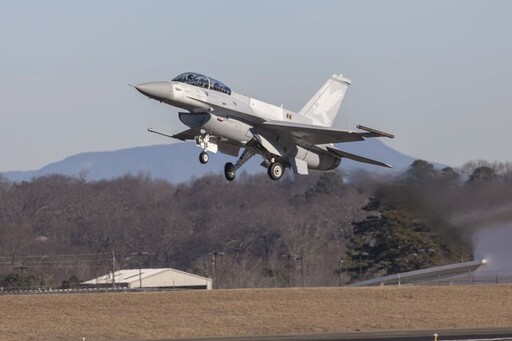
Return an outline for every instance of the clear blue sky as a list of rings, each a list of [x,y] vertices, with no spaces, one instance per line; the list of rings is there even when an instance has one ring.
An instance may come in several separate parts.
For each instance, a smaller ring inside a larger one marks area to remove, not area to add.
[[[3,3],[0,12],[0,171],[37,169],[46,164],[80,152],[108,150],[169,142],[146,132],[147,126],[177,133],[182,127],[176,119],[177,109],[146,99],[126,84],[169,79],[184,71],[197,71],[219,79],[238,92],[297,111],[332,73],[342,73],[353,81],[336,123],[339,128],[353,129],[359,123],[396,134],[396,140],[385,141],[395,149],[416,157],[457,166],[471,159],[512,161],[510,134],[512,123],[512,1],[262,1],[217,1],[8,1]]]

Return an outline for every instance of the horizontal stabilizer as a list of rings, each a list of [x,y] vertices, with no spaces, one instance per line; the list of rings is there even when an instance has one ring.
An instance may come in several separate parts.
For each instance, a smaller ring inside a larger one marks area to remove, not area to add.
[[[389,168],[393,168],[391,165],[375,160],[367,158],[340,150],[336,148],[331,147],[327,147],[327,150],[332,153],[339,157],[343,158],[347,158],[358,162],[366,163],[380,166]]]

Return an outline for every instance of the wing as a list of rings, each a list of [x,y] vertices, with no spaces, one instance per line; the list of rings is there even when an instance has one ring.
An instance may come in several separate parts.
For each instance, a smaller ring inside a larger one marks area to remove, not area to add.
[[[235,141],[230,140],[226,139],[222,139],[218,137],[213,137],[215,140],[215,144],[218,149],[210,150],[216,154],[217,150],[225,154],[237,157],[241,148],[240,144]],[[201,134],[201,128],[192,128],[173,135],[161,132],[151,128],[149,128],[148,131],[159,135],[184,141],[191,140],[195,140],[195,138]],[[197,146],[197,140],[196,143]]]
[[[324,127],[306,124],[286,122],[276,121],[265,121],[261,126],[277,133],[281,136],[289,135],[293,141],[300,145],[311,145],[348,142],[362,141],[366,138],[371,137],[378,137],[385,136],[387,135],[378,134],[374,131],[368,132],[358,132],[336,129],[337,128]]]
[[[342,158],[346,158],[359,162],[371,164],[389,168],[393,168],[391,165],[375,160],[367,158],[357,155],[346,152],[333,147],[328,146],[327,149],[329,152],[337,156]]]
[[[362,141],[366,138],[375,137],[386,137],[393,138],[393,135],[362,126],[356,126],[366,132],[356,132],[327,127],[308,124],[278,121],[272,120],[266,120],[260,117],[246,113],[251,112],[251,108],[245,107],[240,104],[236,106],[230,104],[229,101],[224,102],[220,99],[210,98],[208,102],[190,97],[192,99],[205,104],[210,105],[214,112],[221,112],[234,118],[236,118],[253,125],[267,129],[276,133],[284,138],[288,136],[293,142],[307,147],[312,145],[349,142]]]

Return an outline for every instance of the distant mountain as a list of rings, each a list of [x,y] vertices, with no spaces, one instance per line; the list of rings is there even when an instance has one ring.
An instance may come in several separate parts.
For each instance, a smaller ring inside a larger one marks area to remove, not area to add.
[[[11,181],[27,181],[34,177],[38,177],[51,174],[59,174],[73,176],[85,174],[88,180],[95,180],[108,179],[121,176],[128,173],[135,174],[142,172],[148,173],[154,178],[167,180],[173,183],[179,183],[211,173],[223,175],[224,163],[236,161],[236,158],[220,154],[211,154],[209,163],[205,165],[200,164],[198,158],[200,151],[193,143],[173,143],[173,144],[138,147],[114,151],[94,152],[81,153],[47,165],[38,170],[30,171],[9,171],[2,174]],[[416,159],[398,152],[376,139],[370,139],[364,142],[348,143],[337,146],[342,150],[386,162],[394,166],[392,170],[376,166],[359,163],[346,159],[342,161],[341,168],[348,172],[360,169],[376,172],[401,171],[407,167]],[[260,166],[261,160],[260,156],[255,156],[245,164],[240,171],[245,171],[250,174],[263,173],[267,170]]]

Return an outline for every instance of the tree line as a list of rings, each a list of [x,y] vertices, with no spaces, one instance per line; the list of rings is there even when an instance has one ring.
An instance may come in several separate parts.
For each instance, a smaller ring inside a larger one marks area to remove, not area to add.
[[[112,253],[115,258],[115,267],[120,269],[144,267],[170,267],[213,278],[218,287],[227,288],[343,285],[351,281],[449,263],[472,258],[471,241],[473,227],[462,223],[466,214],[512,201],[512,166],[506,163],[469,162],[459,170],[450,168],[437,169],[427,162],[418,159],[404,172],[394,175],[380,175],[364,172],[345,174],[340,172],[314,173],[309,176],[288,176],[277,182],[269,181],[265,175],[249,175],[242,173],[235,182],[229,183],[219,175],[208,175],[179,185],[153,179],[149,174],[128,175],[110,180],[87,181],[86,176],[72,177],[53,175],[35,178],[28,182],[14,183],[0,177],[0,288],[19,285],[68,286],[105,274],[113,268]]]

